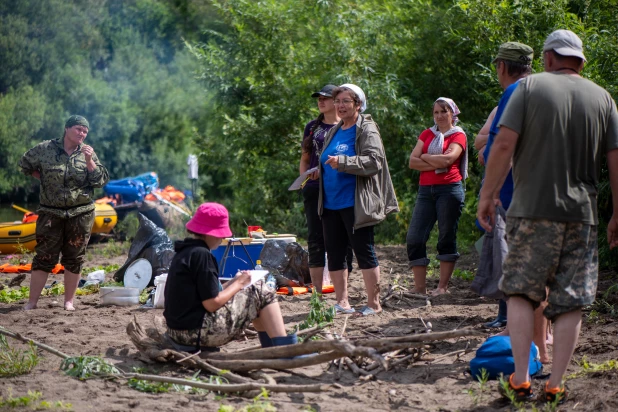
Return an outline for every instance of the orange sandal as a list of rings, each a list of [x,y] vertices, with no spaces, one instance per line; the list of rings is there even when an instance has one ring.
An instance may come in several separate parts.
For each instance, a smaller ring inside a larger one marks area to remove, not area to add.
[[[508,392],[509,390],[513,392],[515,396],[515,401],[519,402],[531,400],[533,397],[531,382],[525,382],[517,386],[513,384],[514,373],[509,376],[508,382],[508,389],[505,389],[501,384],[499,387],[499,391],[502,396],[509,399]]]
[[[544,388],[544,396],[541,400],[546,402],[553,403],[557,402],[557,405],[564,403],[567,399],[568,393],[566,386],[562,385],[561,387],[551,388],[548,387],[549,381],[547,381]]]

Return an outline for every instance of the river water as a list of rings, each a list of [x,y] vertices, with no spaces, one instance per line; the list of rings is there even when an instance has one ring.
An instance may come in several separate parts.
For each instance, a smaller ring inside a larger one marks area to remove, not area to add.
[[[17,210],[11,207],[11,204],[0,204],[0,222],[4,222],[21,221],[24,215],[24,213]],[[34,204],[28,205],[18,205],[24,208],[33,211],[35,211],[38,205]]]

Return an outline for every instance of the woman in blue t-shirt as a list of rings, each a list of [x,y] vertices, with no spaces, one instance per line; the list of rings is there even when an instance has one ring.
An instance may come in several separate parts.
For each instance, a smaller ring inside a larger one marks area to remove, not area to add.
[[[313,93],[310,97],[317,98],[320,113],[317,119],[311,121],[305,126],[302,147],[302,153],[299,170],[301,175],[307,171],[317,167],[322,150],[326,133],[340,121],[335,109],[332,96],[332,92],[337,86],[330,84],[325,86],[318,92]],[[305,213],[308,229],[308,239],[309,267],[312,283],[318,292],[322,291],[325,262],[325,250],[322,223],[318,214],[319,185],[317,170],[310,175],[308,180],[302,188]],[[352,251],[348,247],[347,264],[351,271]]]
[[[347,271],[345,263],[346,249],[349,241],[353,249],[362,272],[369,303],[357,312],[364,316],[378,313],[382,310],[379,301],[379,286],[380,270],[374,246],[374,225],[385,219],[387,214],[398,210],[397,203],[389,173],[382,142],[377,125],[370,116],[361,114],[366,109],[366,99],[364,93],[359,87],[352,84],[345,84],[333,90],[334,104],[341,121],[326,134],[323,151],[320,157],[320,194],[318,211],[322,218],[326,250],[328,255],[328,267],[335,289],[337,303],[335,307],[338,312],[349,313],[355,312],[348,302],[347,281]]]

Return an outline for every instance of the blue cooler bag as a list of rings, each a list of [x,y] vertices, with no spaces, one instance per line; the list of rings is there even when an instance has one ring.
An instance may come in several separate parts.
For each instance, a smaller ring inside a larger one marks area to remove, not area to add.
[[[512,353],[511,341],[509,336],[494,336],[487,339],[479,348],[476,352],[476,357],[470,361],[471,375],[475,379],[482,374],[480,370],[485,369],[488,373],[489,379],[498,379],[501,373],[506,377],[514,372],[514,359]],[[529,370],[529,374],[532,376],[542,372],[542,366],[539,356],[538,349],[533,342],[530,349]]]

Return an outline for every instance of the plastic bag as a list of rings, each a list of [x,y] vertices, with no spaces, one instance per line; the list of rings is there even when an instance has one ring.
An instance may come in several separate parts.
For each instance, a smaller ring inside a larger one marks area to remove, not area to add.
[[[163,274],[155,277],[154,284],[156,289],[154,297],[154,300],[153,304],[154,308],[164,308],[164,292],[168,273]]]
[[[103,270],[99,270],[91,272],[87,276],[87,277],[86,281],[82,287],[84,287],[101,283],[105,281],[105,271]]]
[[[276,277],[278,287],[285,286],[304,286],[310,283],[310,277],[308,263],[308,252],[295,242],[290,243],[283,240],[271,239],[266,241],[260,254],[260,258],[263,267]]]
[[[173,249],[173,245],[165,230],[157,226],[145,216],[140,213],[138,215],[139,223],[139,227],[128,253],[128,258],[124,264],[114,275],[114,281],[123,282],[125,272],[131,263],[137,259],[144,258],[148,260],[152,265],[153,275],[148,285],[153,286],[155,276],[168,272],[171,261],[175,253]]]

